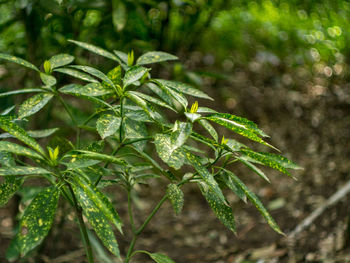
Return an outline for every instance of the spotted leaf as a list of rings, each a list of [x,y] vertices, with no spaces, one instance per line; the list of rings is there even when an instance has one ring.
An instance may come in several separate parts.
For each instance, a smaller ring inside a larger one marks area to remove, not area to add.
[[[114,115],[108,114],[102,114],[98,119],[96,123],[96,128],[102,139],[106,139],[105,138],[114,134],[119,130],[121,122],[121,118]]]
[[[129,118],[124,118],[123,123],[123,131],[126,139],[134,139],[143,138],[148,136],[148,133],[146,125],[142,122],[133,120]],[[132,144],[140,150],[143,150],[146,145],[146,141],[142,141]]]
[[[162,101],[156,98],[145,94],[140,92],[134,91],[131,92],[133,93],[139,97],[150,102],[159,106],[167,108],[175,112],[177,112],[173,107]]]
[[[0,151],[4,151],[12,153],[18,155],[26,156],[33,159],[38,159],[43,160],[43,158],[41,155],[34,151],[30,149],[17,144],[5,141],[0,141]]]
[[[169,87],[163,84],[163,83],[153,79],[152,82],[153,82],[159,86],[162,90],[163,91],[162,95],[165,99],[165,94],[173,98],[174,101],[178,103],[185,109],[186,109],[188,105],[188,101],[187,100],[183,95],[182,93],[172,89]],[[152,88],[153,91],[155,91],[155,88]],[[161,94],[160,92],[159,94]]]
[[[287,169],[301,169],[301,167],[297,165],[288,159],[280,155],[270,153],[262,152],[255,152],[251,150],[247,149],[242,149],[241,152],[243,155],[248,161],[268,166],[281,172],[290,176],[291,176]]]
[[[175,168],[176,169],[180,169],[185,162],[185,154],[183,148],[179,147],[174,147],[174,144],[169,135],[163,134],[157,134],[154,138],[154,143],[156,147],[156,150],[160,158],[171,167]]]
[[[102,72],[92,67],[86,66],[74,65],[69,67],[72,67],[70,68],[78,69],[85,72],[90,74],[109,84],[111,87],[114,86],[113,82]]]
[[[0,168],[0,176],[7,176],[26,175],[47,174],[51,173],[50,172],[40,167],[14,166],[12,166],[14,167]]]
[[[94,53],[98,55],[103,56],[110,59],[118,62],[119,64],[120,62],[120,61],[118,57],[108,51],[105,50],[99,47],[95,46],[94,45],[82,42],[73,40],[68,40],[68,41],[77,45]]]
[[[19,89],[21,90],[17,90],[1,93],[0,94],[0,98],[12,95],[20,94],[31,93],[41,92],[44,90],[40,89]]]
[[[58,202],[59,196],[59,190],[54,186],[46,188],[37,194],[30,204],[26,209],[20,221],[19,226],[19,231],[17,235],[17,245],[22,256],[26,255],[28,252],[40,244],[47,235],[51,227],[55,214]]]
[[[69,75],[75,78],[77,78],[85,81],[94,83],[98,83],[98,81],[94,78],[87,74],[71,68],[56,68],[58,69],[54,69],[54,71]]]
[[[233,120],[227,119],[224,118],[219,115],[213,114],[202,118],[209,120],[225,127],[249,139],[257,142],[270,147],[274,149],[276,149],[275,147],[269,144],[259,137],[259,134],[257,134],[256,130],[243,124]]]
[[[200,119],[202,120],[199,120],[199,124],[206,129],[209,133],[214,139],[217,143],[218,141],[218,135],[215,129],[209,122],[204,119]]]
[[[31,97],[25,101],[21,104],[18,112],[19,118],[24,118],[30,116],[34,114],[40,110],[52,99],[54,95],[49,93],[40,93]]]
[[[97,201],[101,205],[103,205],[103,202],[97,194],[91,197],[91,192],[86,189],[86,187],[81,187],[79,183],[73,183],[72,186],[79,203],[83,210],[85,216],[105,247],[116,256],[119,256],[120,254],[117,241],[113,232],[113,230],[108,221],[109,220],[96,203]],[[94,190],[93,193],[96,193]]]
[[[160,263],[175,263],[174,261],[167,256],[163,254],[157,253],[147,253],[155,262]]]
[[[60,92],[67,94],[82,96],[88,96],[97,97],[106,95],[113,94],[113,90],[105,87],[99,83],[91,83],[84,86],[77,84],[70,84],[66,85],[59,89]]]
[[[278,226],[267,210],[256,195],[252,192],[249,189],[238,177],[231,172],[225,169],[221,169],[224,171],[228,174],[237,187],[242,190],[247,197],[256,207],[267,222],[271,227],[273,229],[277,232],[281,234],[283,234],[283,233]]]
[[[23,182],[23,178],[17,178],[13,176],[7,176],[9,177],[5,177],[5,181],[4,182],[0,184],[0,208],[6,204],[17,191],[19,189]]]
[[[179,58],[175,56],[165,52],[159,51],[151,51],[153,52],[148,52],[144,54],[138,58],[136,64],[138,65],[142,65],[155,63],[172,60],[176,60]]]
[[[103,154],[90,151],[80,150],[75,150],[74,152],[80,153],[80,155],[82,158],[95,160],[103,161],[109,163],[113,163],[121,165],[126,165],[126,162],[123,160],[119,158],[115,157],[111,155]]]
[[[39,144],[31,137],[27,134],[28,133],[16,124],[10,121],[7,117],[1,116],[0,117],[0,128],[9,133],[18,139],[40,153],[45,156],[45,152]]]
[[[181,212],[183,207],[184,201],[184,195],[180,188],[175,184],[170,184],[167,186],[167,190],[166,192],[169,199],[172,205],[176,215],[179,215]]]
[[[52,76],[41,72],[40,75],[40,77],[44,84],[49,87],[54,86],[57,82],[56,78]]]
[[[262,178],[268,182],[270,182],[269,178],[268,178],[262,170],[257,167],[252,163],[247,160],[246,158],[242,157],[237,157],[237,159],[245,165],[251,170]]]
[[[140,79],[149,71],[149,69],[139,66],[135,66],[133,67],[132,67],[126,72],[124,77],[123,79],[123,83],[124,87],[126,87],[131,84]]]
[[[3,59],[12,62],[16,63],[23,66],[34,70],[39,72],[39,70],[36,66],[25,60],[21,58],[14,56],[8,54],[0,53],[0,59]]]
[[[218,184],[215,180],[213,175],[207,170],[205,166],[203,166],[198,156],[197,156],[186,150],[185,155],[186,153],[186,158],[190,164],[194,167],[197,172],[202,178],[210,189],[210,191],[210,192],[215,194],[215,198],[219,199],[221,203],[227,205],[227,202]],[[209,190],[205,190],[208,191],[209,191]]]
[[[66,54],[59,54],[50,58],[49,61],[51,65],[51,69],[53,69],[64,66],[69,64],[74,61],[74,56],[73,56]]]
[[[214,100],[210,97],[205,93],[200,90],[196,89],[191,86],[187,84],[182,83],[173,81],[160,79],[156,79],[156,81],[167,87],[180,93],[189,95],[195,97],[196,97],[212,100]]]
[[[212,189],[212,188],[208,186],[205,182],[201,182],[199,183],[198,184],[200,189],[203,195],[207,201],[209,205],[214,212],[218,219],[229,229],[233,232],[235,233],[236,231],[235,226],[235,222],[233,213],[232,208],[225,203]]]

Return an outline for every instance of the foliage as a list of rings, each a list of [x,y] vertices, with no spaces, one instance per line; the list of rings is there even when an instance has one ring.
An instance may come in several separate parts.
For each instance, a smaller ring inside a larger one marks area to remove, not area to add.
[[[189,109],[186,95],[206,99],[211,99],[207,94],[186,84],[152,77],[150,64],[171,60],[177,57],[163,52],[149,52],[134,60],[133,52],[126,54],[120,51],[111,52],[84,42],[70,41],[80,47],[112,60],[116,64],[107,74],[93,67],[81,65],[71,65],[74,59],[71,55],[63,54],[56,55],[43,63],[43,72],[34,65],[15,56],[0,53],[0,58],[26,67],[39,74],[42,84],[36,89],[24,89],[0,95],[6,96],[24,93],[35,93],[32,97],[4,111],[0,119],[0,128],[4,131],[0,145],[0,176],[4,176],[6,181],[1,186],[0,204],[4,205],[11,196],[20,189],[24,182],[37,178],[42,180],[42,185],[50,185],[41,188],[21,216],[18,232],[11,245],[9,254],[11,258],[22,257],[39,245],[47,235],[53,224],[59,198],[66,200],[75,210],[89,262],[93,261],[90,238],[83,219],[83,215],[106,248],[117,257],[121,257],[113,227],[122,233],[123,223],[113,203],[106,195],[104,187],[111,184],[119,186],[126,190],[128,197],[128,209],[133,236],[124,262],[128,262],[135,253],[146,253],[156,262],[174,262],[165,255],[143,251],[134,251],[135,242],[162,204],[169,199],[176,214],[180,214],[185,200],[181,187],[191,183],[196,184],[219,220],[235,233],[234,213],[222,190],[228,188],[244,200],[248,199],[254,204],[270,226],[279,233],[283,233],[256,195],[231,171],[231,165],[237,161],[249,166],[260,176],[267,178],[254,164],[265,165],[289,175],[288,169],[299,169],[297,165],[281,155],[264,152],[257,152],[231,138],[219,140],[215,125],[221,125],[236,134],[271,148],[276,149],[264,140],[268,136],[254,123],[244,118],[227,113],[219,113],[209,108],[199,107],[197,100]],[[132,196],[136,184],[147,183],[152,177],[169,182],[163,197],[142,225],[137,227],[133,221]],[[49,141],[40,138],[51,135],[63,127],[34,131],[26,130],[23,123],[48,111],[56,111],[65,110],[71,120],[67,123],[76,135],[72,134]],[[86,109],[81,102],[81,108],[75,110],[73,97],[92,105]],[[60,76],[68,74],[71,78],[70,83],[62,83]],[[154,148],[163,163],[150,153]],[[210,148],[211,154],[200,151],[204,147]],[[19,142],[10,141],[6,138],[16,138]],[[122,21],[116,21],[117,27],[121,27]],[[203,127],[208,133],[209,137],[203,131]]]

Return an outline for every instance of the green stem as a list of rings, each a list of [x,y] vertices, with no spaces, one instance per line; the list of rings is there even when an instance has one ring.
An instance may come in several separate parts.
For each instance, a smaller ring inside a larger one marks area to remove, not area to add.
[[[130,186],[127,192],[128,192],[127,198],[128,196],[128,211],[131,227],[133,233],[134,235],[136,231],[135,226],[134,220],[133,217],[132,204],[131,195],[131,191]]]
[[[79,226],[83,241],[86,254],[88,261],[88,263],[94,263],[92,249],[88,235],[87,231],[82,215],[82,210],[80,206],[79,206],[73,190],[70,184],[67,184],[68,187],[73,198],[74,207],[76,212],[76,216],[77,216],[79,222]]]
[[[126,256],[125,263],[129,263],[130,260],[133,254],[133,250],[137,240],[138,236],[140,235],[151,220],[158,211],[162,205],[167,199],[168,198],[167,195],[164,195],[162,199],[161,199],[153,210],[144,222],[136,232],[134,233],[133,238],[131,242]]]
[[[123,137],[123,123],[124,117],[123,106],[123,102],[124,98],[122,97],[120,97],[120,113],[121,121],[119,131],[119,139],[120,143],[122,143]]]

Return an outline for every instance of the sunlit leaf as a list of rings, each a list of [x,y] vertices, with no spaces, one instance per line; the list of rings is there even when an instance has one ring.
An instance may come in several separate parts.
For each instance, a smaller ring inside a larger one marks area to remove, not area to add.
[[[10,121],[7,117],[1,116],[0,116],[0,128],[9,133],[18,139],[40,153],[45,156],[45,152],[41,146],[31,137],[27,134],[28,133],[16,124]]]
[[[50,58],[49,61],[51,65],[51,69],[53,69],[64,66],[69,64],[74,61],[74,56],[72,56],[68,54],[59,54]]]
[[[26,209],[20,221],[18,236],[17,241],[17,245],[19,249],[22,256],[26,254],[31,250],[40,244],[47,235],[51,227],[55,214],[58,202],[59,196],[59,190],[54,186],[46,188],[37,195]]]
[[[200,125],[204,127],[214,139],[217,143],[218,139],[218,135],[214,127],[207,121],[204,119],[200,119],[202,120],[199,120]]]
[[[267,177],[263,171],[250,162],[246,160],[247,159],[242,157],[238,157],[236,158],[240,161],[255,173],[261,177],[268,182],[270,182],[269,178]]]
[[[131,139],[135,139],[147,137],[148,133],[146,125],[142,122],[136,121],[129,118],[124,118],[123,123],[123,129],[125,138]],[[140,150],[143,150],[146,144],[146,141],[142,141],[132,144]]]
[[[235,226],[235,222],[233,212],[231,207],[230,207],[219,197],[215,191],[204,182],[199,182],[198,185],[203,195],[219,220],[229,229],[233,232],[235,233],[236,231]]]
[[[23,118],[28,117],[36,113],[40,110],[52,99],[54,95],[49,93],[40,93],[31,97],[25,101],[20,105],[18,113],[19,117],[19,118]]]
[[[162,89],[163,93],[157,93],[160,97],[161,95],[163,99],[166,99],[166,95],[171,97],[177,102],[185,109],[187,108],[188,104],[188,103],[187,99],[183,96],[181,92],[176,91],[170,88],[157,80],[152,79],[151,81],[158,85],[158,87],[160,87]],[[148,86],[153,90],[151,91],[157,92],[155,88],[151,86]],[[168,103],[170,102],[168,101],[167,101]]]
[[[21,58],[14,56],[8,54],[0,53],[0,59],[3,59],[12,62],[16,63],[23,66],[34,70],[39,72],[39,70],[36,66],[25,60]]]
[[[96,123],[96,126],[97,130],[101,137],[103,139],[114,134],[115,133],[119,130],[121,122],[121,118],[114,115],[108,114],[102,114],[98,119]]]
[[[72,64],[71,68],[78,69],[85,72],[90,74],[109,84],[109,85],[114,86],[113,82],[102,72],[92,67],[87,66],[73,65]]]
[[[134,91],[132,91],[132,93],[143,99],[148,101],[159,106],[164,107],[176,112],[176,111],[173,107],[162,101],[156,98],[145,94],[140,92]]]
[[[121,165],[126,165],[125,161],[121,159],[110,155],[98,153],[90,151],[82,150],[76,150],[74,151],[80,153],[81,157],[84,158],[88,159],[97,160],[105,162],[118,164]]]
[[[52,128],[48,129],[38,130],[33,130],[27,131],[30,136],[34,138],[42,138],[50,136],[55,133],[55,132],[59,130],[59,128]]]
[[[180,188],[175,184],[170,184],[167,186],[167,190],[166,192],[169,199],[172,205],[176,215],[179,215],[181,212],[183,207],[184,201],[184,195]]]
[[[136,62],[137,65],[143,65],[148,64],[155,63],[172,60],[176,60],[179,58],[175,56],[165,52],[159,51],[151,51],[153,52],[148,52],[139,57]]]

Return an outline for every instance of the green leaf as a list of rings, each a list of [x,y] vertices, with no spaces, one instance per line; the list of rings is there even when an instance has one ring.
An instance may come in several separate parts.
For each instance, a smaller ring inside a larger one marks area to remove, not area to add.
[[[72,158],[70,162],[66,163],[67,162],[61,162],[61,164],[65,165],[68,169],[72,169],[81,168],[90,167],[99,163],[101,162],[99,160],[95,160],[83,158],[76,159],[78,158]]]
[[[59,128],[49,128],[51,129],[36,130],[32,130],[28,131],[28,133],[31,137],[36,138],[42,138],[50,136],[55,133],[55,132],[59,130]]]
[[[0,98],[5,97],[11,95],[21,94],[30,93],[43,92],[43,90],[41,89],[19,89],[21,90],[16,90],[2,93],[0,94]]]
[[[98,81],[94,78],[87,74],[71,68],[58,68],[54,70],[54,71],[69,75],[70,76],[89,82],[96,83],[98,83]]]
[[[239,187],[236,184],[227,173],[222,172],[222,173],[219,174],[219,179],[221,179],[229,189],[233,191],[238,197],[246,203],[247,203],[247,198],[245,195],[244,191]]]
[[[118,32],[122,31],[126,24],[127,18],[127,10],[125,4],[120,0],[113,0],[112,3],[113,10],[112,13],[112,21],[114,26],[117,31]]]
[[[62,93],[74,95],[83,96],[91,97],[89,96],[95,97],[113,94],[113,90],[105,87],[99,83],[91,83],[84,86],[77,84],[70,84],[66,85],[58,90]]]
[[[113,50],[113,51],[121,61],[123,66],[123,68],[125,68],[127,64],[128,60],[128,54],[124,52],[116,50]]]
[[[265,175],[265,173],[253,164],[250,162],[245,159],[247,158],[240,157],[236,157],[237,159],[245,165],[251,170],[265,180],[270,183],[270,182],[269,178]]]
[[[26,255],[28,252],[40,244],[47,235],[51,227],[53,221],[57,206],[59,197],[59,190],[54,186],[46,188],[37,195],[26,209],[23,216],[20,221],[19,228],[19,232],[17,235],[17,244],[19,248],[20,252],[22,256]]]
[[[46,174],[50,174],[50,172],[42,168],[38,167],[16,166],[12,166],[14,167],[0,168],[0,176],[8,176],[23,175],[27,175]]]
[[[221,169],[223,170],[229,175],[238,188],[242,190],[250,201],[253,203],[265,219],[270,226],[277,232],[281,234],[283,234],[283,233],[278,226],[274,220],[264,206],[256,195],[248,189],[248,187],[235,175],[231,172],[225,169]]]
[[[163,91],[162,97],[165,98],[164,93],[171,97],[177,102],[185,109],[187,109],[188,103],[187,99],[181,93],[170,88],[164,85],[160,82],[157,80],[153,80],[152,78],[151,82],[152,81],[158,85]],[[152,91],[156,90],[153,87],[152,86]]]
[[[117,85],[121,85],[122,83],[122,70],[120,65],[116,67],[111,70],[107,73],[107,77],[113,82],[113,84],[117,86]]]
[[[216,114],[212,114],[202,118],[209,120],[225,127],[247,138],[262,144],[270,147],[274,149],[276,149],[275,147],[267,143],[263,140],[260,138],[255,129],[253,129],[250,127],[238,122],[228,119],[223,118]]]
[[[121,159],[110,155],[98,153],[90,151],[82,150],[74,150],[74,152],[77,152],[81,154],[80,157],[84,157],[82,158],[97,160],[109,163],[113,163],[125,166],[126,164],[126,162],[125,161]]]
[[[102,139],[106,139],[105,138],[114,134],[119,130],[121,122],[121,118],[114,115],[108,114],[102,114],[98,119],[96,123],[96,127],[98,132]]]
[[[102,72],[92,67],[87,66],[73,65],[69,67],[73,68],[78,69],[85,72],[90,74],[94,76],[107,83],[112,87],[114,86],[114,83]]]
[[[23,182],[23,178],[18,178],[11,176],[7,177],[5,177],[5,183],[4,181],[1,185],[0,183],[0,208],[7,204],[7,203],[17,191],[19,189]]]
[[[218,135],[215,129],[209,122],[204,119],[200,119],[202,120],[199,120],[200,125],[205,128],[214,139],[217,143],[218,141]]]
[[[106,248],[115,255],[119,257],[120,254],[117,242],[112,228],[109,224],[108,219],[95,202],[96,202],[100,205],[104,206],[104,200],[101,200],[100,196],[96,194],[96,191],[93,190],[93,188],[82,187],[77,183],[73,183],[72,186],[79,203],[83,210],[83,212],[92,227]],[[91,197],[91,193],[95,193],[92,198]],[[91,189],[94,192],[90,192]]]
[[[156,253],[148,253],[148,254],[155,262],[160,263],[175,263],[174,261],[165,255],[164,254]]]
[[[77,45],[94,53],[98,55],[103,56],[110,59],[119,62],[117,63],[121,63],[121,62],[118,57],[117,57],[113,54],[99,47],[95,46],[94,45],[82,42],[73,40],[68,40],[68,41]]]
[[[26,156],[33,159],[38,159],[42,160],[44,159],[41,155],[34,151],[30,149],[17,144],[5,141],[0,141],[0,151],[3,151],[12,153],[18,155]]]
[[[0,59],[3,59],[12,62],[16,63],[23,66],[34,70],[39,72],[39,70],[36,66],[25,60],[21,58],[14,56],[8,54],[0,53]]]
[[[73,56],[66,54],[59,54],[50,58],[49,61],[51,65],[51,69],[53,69],[67,65],[74,61],[74,56]]]
[[[142,65],[155,63],[172,60],[176,60],[179,58],[175,56],[165,52],[159,51],[151,51],[153,52],[148,52],[144,54],[138,58],[136,64],[138,65]]]
[[[264,165],[268,166],[281,172],[290,176],[291,176],[287,169],[301,169],[301,167],[297,165],[288,159],[282,156],[275,154],[263,152],[255,152],[251,150],[246,149],[242,149],[241,152],[245,158],[249,158],[246,160],[253,162]]]
[[[183,149],[179,147],[174,146],[174,143],[169,135],[163,134],[156,134],[154,138],[154,143],[156,147],[156,150],[160,158],[171,167],[175,168],[176,169],[180,169],[184,163],[185,161],[185,155]]]
[[[167,186],[167,190],[166,192],[169,199],[172,205],[176,215],[179,215],[181,212],[183,207],[184,201],[184,195],[180,188],[175,184],[170,184]]]
[[[125,138],[130,139],[134,139],[143,138],[148,136],[148,133],[146,125],[142,122],[136,121],[126,117],[123,121],[123,129],[125,137]],[[132,144],[140,150],[143,150],[146,145],[146,141],[142,141]]]
[[[189,162],[203,179],[208,187],[210,188],[210,192],[215,193],[215,195],[223,204],[228,205],[226,200],[218,184],[215,180],[213,175],[207,170],[205,166],[203,166],[198,156],[197,156],[186,150],[185,152],[186,158]]]
[[[15,160],[12,154],[6,151],[0,151],[0,165],[2,166],[9,167],[14,166],[16,165]]]
[[[134,91],[128,91],[136,95],[141,98],[159,106],[167,108],[173,111],[177,112],[173,107],[162,101],[158,99],[153,97],[140,92]]]
[[[165,87],[161,88],[160,85],[162,84],[159,84],[159,86],[153,83],[149,82],[148,84],[147,82],[147,87],[160,98],[169,105],[174,106],[173,99],[172,95],[168,91]]]
[[[205,93],[199,90],[194,88],[191,86],[187,84],[182,83],[173,81],[160,79],[156,79],[157,82],[180,93],[189,95],[195,97],[197,97],[206,99],[213,100],[212,98]]]
[[[54,86],[57,82],[56,78],[50,75],[40,72],[40,77],[44,84],[49,87]]]
[[[123,86],[126,87],[129,85],[142,78],[149,70],[150,69],[139,66],[135,66],[133,67],[132,67],[126,72],[124,77],[123,80]]]
[[[20,105],[18,113],[19,117],[19,118],[23,118],[28,117],[34,114],[40,110],[52,99],[54,95],[49,93],[40,93],[31,97],[25,101]]]
[[[258,127],[255,123],[245,118],[230,114],[226,113],[214,113],[207,116],[213,117],[224,118],[222,119],[230,120],[234,125],[239,126],[245,129],[253,131],[255,133],[260,136],[265,137],[270,137],[260,129]]]
[[[27,134],[28,133],[16,124],[12,122],[10,122],[8,118],[3,116],[0,116],[0,128],[9,133],[18,139],[40,153],[45,156],[45,152],[41,146],[31,137]]]
[[[209,205],[214,212],[218,219],[229,229],[233,232],[236,233],[234,216],[233,213],[232,208],[227,205],[226,202],[223,202],[222,198],[219,196],[217,194],[211,187],[204,182],[199,182],[198,185],[203,195],[207,201]]]
[[[118,214],[114,208],[113,205],[106,196],[93,185],[91,183],[81,179],[80,178],[79,176],[75,176],[74,179],[76,186],[81,188],[84,192],[94,203],[109,221],[116,226],[118,230],[122,233],[122,222]]]

